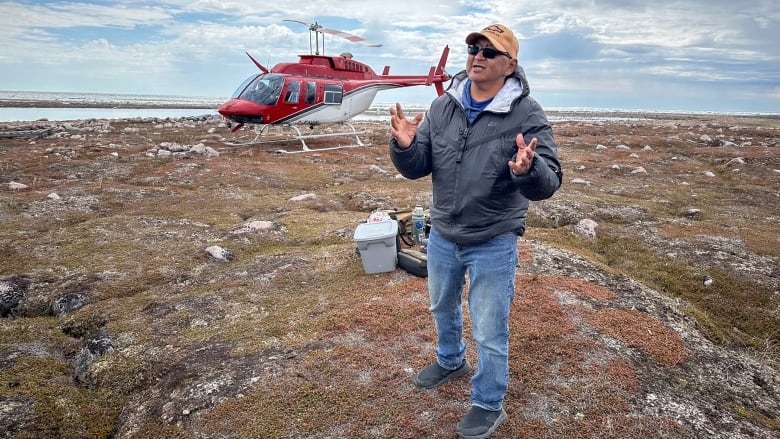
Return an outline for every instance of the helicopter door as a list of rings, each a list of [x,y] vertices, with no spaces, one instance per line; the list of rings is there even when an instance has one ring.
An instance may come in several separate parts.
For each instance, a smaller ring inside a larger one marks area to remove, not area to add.
[[[290,81],[288,84],[287,93],[286,91],[284,103],[296,104],[298,103],[300,94],[300,81]]]
[[[317,83],[309,81],[310,82],[306,82],[306,87],[305,104],[314,104],[316,101],[316,95]]]

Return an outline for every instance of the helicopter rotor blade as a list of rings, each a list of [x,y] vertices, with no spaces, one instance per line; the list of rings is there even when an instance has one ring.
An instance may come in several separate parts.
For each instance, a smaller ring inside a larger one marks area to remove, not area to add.
[[[341,31],[325,28],[320,28],[319,31],[320,32],[341,37],[346,39],[352,42],[359,43],[365,45],[369,47],[380,47],[383,45],[378,43],[372,42],[362,37],[356,35],[350,34]]]
[[[299,23],[308,27],[310,31],[322,33],[325,33],[347,39],[352,42],[359,43],[371,47],[381,47],[383,44],[372,42],[362,37],[337,30],[326,28],[315,22],[313,23],[307,23],[302,21],[286,19],[282,21],[285,21]]]
[[[283,21],[293,22],[297,23],[302,24],[308,27],[310,31],[319,31],[319,30],[322,26],[315,22],[316,23],[308,23],[301,21],[297,20],[285,19]]]

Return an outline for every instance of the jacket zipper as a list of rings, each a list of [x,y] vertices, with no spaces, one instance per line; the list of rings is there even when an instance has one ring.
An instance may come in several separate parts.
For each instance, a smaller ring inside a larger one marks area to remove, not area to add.
[[[469,127],[467,126],[461,133],[460,146],[460,150],[456,159],[456,163],[461,163],[464,154],[467,141],[467,139],[469,132]]]

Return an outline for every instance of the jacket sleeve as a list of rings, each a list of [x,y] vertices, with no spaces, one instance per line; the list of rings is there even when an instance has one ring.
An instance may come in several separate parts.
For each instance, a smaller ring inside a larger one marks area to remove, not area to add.
[[[534,137],[538,140],[531,168],[527,174],[512,177],[524,196],[531,201],[537,201],[549,198],[561,187],[563,175],[557,153],[557,149],[552,130],[541,108],[533,102],[534,108],[530,112],[523,131],[525,142],[529,143]]]
[[[431,144],[430,140],[428,116],[426,116],[418,127],[416,135],[411,144],[408,148],[404,149],[400,147],[395,139],[391,137],[390,144],[390,153],[391,159],[396,168],[405,178],[412,179],[417,179],[429,175],[432,171]]]

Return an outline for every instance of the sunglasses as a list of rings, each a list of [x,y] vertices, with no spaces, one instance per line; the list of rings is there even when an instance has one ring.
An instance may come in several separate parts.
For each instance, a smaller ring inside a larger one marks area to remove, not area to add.
[[[467,51],[469,55],[476,56],[481,50],[484,57],[488,59],[492,59],[500,54],[512,59],[511,55],[507,52],[500,51],[496,49],[489,47],[480,47],[476,45],[468,45]]]

